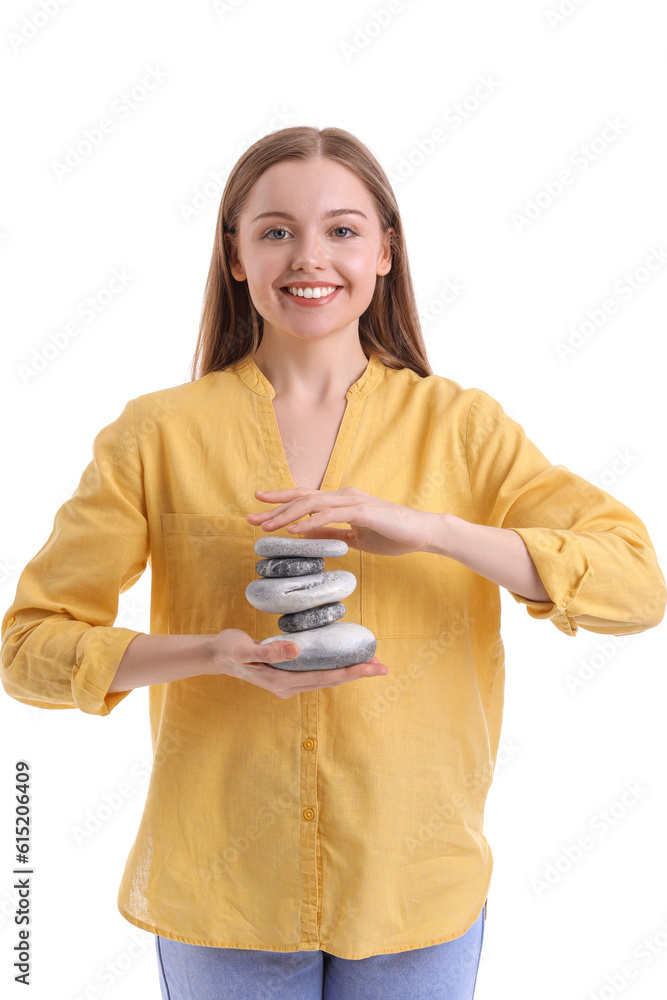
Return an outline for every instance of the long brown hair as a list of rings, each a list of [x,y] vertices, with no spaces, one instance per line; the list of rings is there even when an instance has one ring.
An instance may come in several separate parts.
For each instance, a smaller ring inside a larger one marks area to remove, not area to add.
[[[229,240],[237,241],[239,215],[255,181],[271,166],[284,160],[309,160],[325,157],[338,162],[352,170],[374,198],[383,231],[392,226],[391,240],[392,266],[387,275],[378,275],[372,301],[359,319],[360,344],[367,358],[372,354],[390,368],[410,368],[422,377],[433,374],[426,353],[410,274],[402,224],[395,196],[385,172],[368,148],[351,133],[335,127],[321,128],[297,125],[265,135],[242,154],[227,178],[218,213],[213,250],[205,290],[199,333],[191,368],[191,381],[230,365],[257,351],[263,335],[263,320],[251,302],[246,281],[240,282],[233,278],[229,265]]]

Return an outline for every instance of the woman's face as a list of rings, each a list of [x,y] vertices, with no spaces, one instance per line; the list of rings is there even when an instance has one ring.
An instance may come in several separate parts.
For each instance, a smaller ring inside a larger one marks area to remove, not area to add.
[[[252,302],[264,321],[264,332],[268,328],[305,339],[314,339],[335,331],[350,329],[358,336],[358,319],[371,302],[378,274],[387,274],[391,267],[388,235],[382,232],[380,220],[371,195],[353,172],[341,164],[326,158],[310,161],[283,161],[267,169],[254,185],[239,218],[237,255],[231,252],[230,265],[234,278],[247,281]],[[337,287],[335,293],[319,298],[293,297],[286,288],[306,284]]]

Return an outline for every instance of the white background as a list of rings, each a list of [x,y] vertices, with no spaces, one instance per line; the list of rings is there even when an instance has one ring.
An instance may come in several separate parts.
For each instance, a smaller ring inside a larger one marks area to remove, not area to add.
[[[294,124],[344,127],[366,143],[388,172],[398,197],[429,357],[435,373],[493,394],[549,459],[604,487],[645,521],[663,569],[667,564],[664,512],[664,354],[667,259],[664,38],[659,5],[645,0],[467,2],[271,3],[266,0],[181,4],[142,0],[11,2],[2,9],[2,193],[0,255],[2,274],[4,480],[0,551],[3,610],[13,601],[20,570],[49,537],[56,509],[71,495],[92,455],[92,439],[136,395],[188,381],[222,187],[233,162],[266,132]],[[502,590],[507,676],[502,742],[484,827],[495,861],[475,1000],[551,998],[652,1000],[666,991],[667,959],[664,625],[620,640],[581,630],[574,639],[539,621]],[[135,690],[109,717],[40,710],[0,696],[2,739],[0,855],[0,982],[6,998],[26,995],[14,982],[13,763],[26,757],[33,771],[32,998],[160,998],[153,936],[125,922],[115,907],[119,882],[143,809],[151,757],[147,688]],[[149,571],[120,600],[118,625],[149,631]],[[105,116],[115,129],[61,178],[55,165]],[[103,291],[116,268],[132,278],[90,324],[77,315],[78,303]],[[618,308],[563,359],[557,349],[611,296]],[[80,844],[74,833],[123,785],[129,796]],[[77,317],[81,331],[41,367],[36,359],[55,334]],[[152,71],[159,80],[124,118],[113,110]],[[587,832],[595,844],[577,863],[563,863],[564,852]],[[594,675],[573,695],[566,679],[588,665]],[[562,869],[549,889],[536,890],[550,863]],[[606,834],[593,832],[604,808],[615,817]],[[452,303],[442,304],[448,281],[466,287]],[[643,789],[630,804],[619,804],[627,782]],[[616,283],[636,274],[637,289],[624,297]],[[553,183],[565,168],[573,180],[557,194]],[[532,222],[515,224],[540,194]],[[491,94],[476,91],[482,79],[493,81]]]

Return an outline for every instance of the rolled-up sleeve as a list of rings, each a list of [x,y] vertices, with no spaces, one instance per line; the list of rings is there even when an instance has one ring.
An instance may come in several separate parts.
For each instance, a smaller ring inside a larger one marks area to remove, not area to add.
[[[93,441],[93,460],[87,466],[74,493],[56,512],[51,536],[20,574],[14,601],[2,620],[1,677],[5,692],[22,703],[48,709],[77,708],[89,714],[108,715],[130,691],[107,693],[127,645],[142,632],[115,626],[119,594],[130,588],[144,572],[150,552],[141,458],[137,447],[132,401],[128,402],[119,417],[100,431]]]
[[[664,617],[667,595],[664,577],[645,525],[631,509],[562,465],[552,465],[527,436],[521,426],[506,414],[500,403],[482,390],[477,391],[468,410],[466,441],[471,490],[479,523],[511,529],[522,537],[551,601],[535,602],[510,591],[514,600],[525,605],[531,618],[551,620],[566,635],[576,635],[579,626],[593,632],[620,635],[640,632],[658,625]]]

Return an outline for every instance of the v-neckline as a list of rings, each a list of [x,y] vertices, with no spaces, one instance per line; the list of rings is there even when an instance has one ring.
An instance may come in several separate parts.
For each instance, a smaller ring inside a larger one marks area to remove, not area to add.
[[[269,468],[268,478],[271,484],[268,488],[281,489],[297,489],[290,471],[272,400],[275,395],[274,388],[256,364],[253,357],[249,355],[234,366],[237,373],[258,396],[258,416],[265,444]],[[338,489],[349,457],[363,409],[365,398],[378,383],[384,374],[385,365],[372,354],[364,371],[347,391],[345,409],[319,490],[334,491]]]
[[[290,484],[287,488],[293,489],[297,487],[286,457],[286,453],[272,400],[267,400],[273,414],[275,427],[271,424],[274,451],[280,453],[286,478],[289,479]],[[349,401],[347,401],[338,429],[335,441],[329,457],[326,469],[318,490],[334,489],[338,487],[328,487],[327,482],[330,477],[330,471],[334,467],[337,456],[337,448],[341,445],[341,441],[345,439],[343,434],[346,417],[349,411]]]

